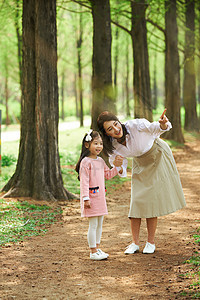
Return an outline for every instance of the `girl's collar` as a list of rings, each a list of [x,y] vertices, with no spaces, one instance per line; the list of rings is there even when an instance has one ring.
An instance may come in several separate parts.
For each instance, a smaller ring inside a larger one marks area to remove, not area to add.
[[[88,158],[94,160],[98,160],[99,159],[98,155],[97,158],[94,158],[87,156]]]

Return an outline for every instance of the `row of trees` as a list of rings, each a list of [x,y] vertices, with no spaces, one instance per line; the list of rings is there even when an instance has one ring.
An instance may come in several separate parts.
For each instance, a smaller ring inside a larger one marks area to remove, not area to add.
[[[179,32],[176,40],[181,76],[181,83],[180,93],[182,104],[184,99],[190,99],[184,101],[186,110],[191,110],[185,102],[191,103],[190,98],[196,99],[196,94],[190,91],[191,85],[190,80],[186,79],[186,86],[184,79],[188,69],[192,67],[187,57],[189,55],[196,58],[196,62],[199,66],[199,7],[198,1],[184,1],[173,2],[175,13],[174,17],[177,24],[173,24],[171,34],[169,28],[167,29],[167,1],[133,1],[127,0],[121,1],[111,0],[109,4],[112,42],[112,53],[111,57],[112,63],[112,74],[114,89],[113,97],[118,111],[125,108],[128,117],[133,110],[135,117],[143,115],[142,103],[137,104],[137,98],[134,93],[134,103],[132,93],[136,91],[137,79],[133,70],[133,60],[136,70],[139,66],[137,56],[141,55],[146,62],[145,71],[149,70],[150,82],[149,87],[143,82],[140,93],[143,99],[151,109],[157,107],[157,101],[166,98],[164,95],[165,75],[164,61],[166,57],[168,40],[175,38],[174,29],[177,25]],[[60,115],[64,120],[67,104],[67,115],[72,102],[76,103],[73,113],[79,116],[82,126],[84,112],[90,113],[91,102],[91,88],[93,41],[93,20],[91,1],[57,1],[58,47],[58,76],[60,91]],[[13,21],[9,24],[7,35],[2,41],[5,51],[1,51],[3,56],[2,60],[7,69],[2,72],[3,77],[0,81],[2,95],[1,99],[6,98],[7,118],[9,124],[8,101],[12,96],[20,102],[19,88],[16,94],[16,88],[17,76],[13,77],[13,64],[15,68],[15,75],[19,68],[21,77],[21,19],[21,0],[10,0],[2,5],[0,18],[5,24],[5,16]],[[198,123],[194,115],[194,106],[192,112],[186,113],[185,129],[196,129]],[[199,83],[199,67],[194,71]],[[142,44],[144,39],[140,40],[140,36],[146,36],[146,46]],[[139,36],[139,23],[144,31]],[[144,114],[148,119],[152,119],[148,111]],[[186,32],[192,41],[186,42]],[[15,33],[11,28],[11,23],[15,24]],[[141,21],[136,22],[138,13]],[[149,53],[150,61],[145,58]],[[17,38],[17,42],[13,42],[15,35]],[[12,48],[12,52],[8,51],[8,47]],[[3,85],[4,77],[7,84]],[[8,33],[13,35],[8,39]],[[132,85],[133,77],[136,82]],[[193,90],[197,91],[193,83]],[[138,42],[133,46],[134,40]],[[7,42],[12,40],[12,45]],[[186,44],[190,48],[187,50]],[[17,48],[13,47],[15,43]],[[186,95],[187,91],[190,97]],[[12,90],[13,85],[15,90]]]
[[[21,135],[18,162],[15,173],[4,188],[8,196],[30,196],[39,199],[62,199],[73,197],[63,186],[62,178],[60,169],[58,147],[58,88],[57,65],[57,39],[56,16],[56,0],[23,0],[22,44],[19,33],[18,38],[18,58],[20,73],[20,79],[22,95],[21,106]],[[92,70],[92,127],[96,128],[96,118],[101,111],[107,109],[116,112],[117,76],[120,71],[117,66],[120,49],[116,47],[114,66],[114,88],[112,82],[112,68],[111,45],[112,38],[111,23],[116,25],[116,41],[120,29],[131,37],[133,53],[133,75],[134,109],[135,117],[145,117],[152,121],[152,108],[148,50],[147,19],[151,26],[164,33],[165,51],[165,105],[168,109],[168,115],[174,126],[170,138],[183,143],[184,138],[181,130],[180,115],[180,68],[178,46],[177,8],[175,0],[166,0],[163,7],[163,1],[150,1],[150,9],[146,1],[111,1],[116,13],[111,19],[110,0],[94,0],[92,1],[73,1],[80,5],[79,20],[79,32],[77,41],[78,73],[78,92],[82,117],[81,122],[83,121],[83,98],[82,55],[81,48],[83,37],[82,17],[85,11],[92,13],[93,27]],[[198,129],[198,120],[196,110],[196,96],[188,91],[196,85],[194,62],[195,46],[194,39],[195,31],[187,25],[185,44],[185,49],[184,80],[183,88],[188,90],[184,92],[185,111],[186,118],[185,126],[190,129]],[[156,22],[154,9],[161,9],[164,14],[163,27],[161,21]],[[187,0],[183,5],[186,10],[194,12],[196,2]],[[63,9],[68,8],[68,1],[62,1],[61,5]],[[151,7],[154,11],[154,21],[148,14]],[[129,72],[127,72],[126,84],[128,84]],[[193,33],[193,40],[187,41]],[[129,60],[127,59],[127,71],[129,66]],[[21,60],[21,44],[23,51]],[[129,104],[127,100],[127,113]],[[123,23],[120,16],[124,17]],[[65,73],[63,68],[62,76]],[[187,14],[191,16],[191,12]]]

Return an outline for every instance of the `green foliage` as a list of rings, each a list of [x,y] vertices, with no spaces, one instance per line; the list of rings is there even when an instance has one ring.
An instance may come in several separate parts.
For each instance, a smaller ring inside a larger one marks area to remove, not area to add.
[[[191,298],[192,299],[199,299],[200,297],[200,292],[198,291],[200,287],[200,254],[197,250],[193,255],[192,257],[191,257],[183,263],[191,264],[191,270],[189,274],[188,273],[185,275],[183,273],[183,276],[185,276],[189,277],[190,276],[194,277],[194,280],[192,284],[190,284],[189,289],[192,291],[185,291],[182,293],[180,294],[183,296],[187,296]],[[195,240],[195,243],[200,244],[200,237],[199,233],[200,229],[200,228],[197,229],[197,233],[194,235],[193,236]]]
[[[193,236],[195,240],[195,243],[200,244],[200,235],[199,234],[196,234],[194,235]]]
[[[1,168],[0,184],[0,190],[2,189],[9,180],[13,174],[15,170],[15,164],[13,164],[9,166],[5,166]]]
[[[2,199],[0,201],[0,246],[2,246],[11,243],[15,242],[23,241],[25,237],[40,235],[45,233],[48,229],[50,225],[56,221],[60,217],[62,212],[61,208],[52,208],[46,205],[35,205],[30,203],[26,201],[22,202],[13,200],[14,201],[9,201]]]
[[[78,179],[78,175],[73,166],[72,168],[66,167],[67,168],[62,167],[61,171],[65,187],[67,188],[67,190],[75,194],[80,194],[80,183]]]
[[[10,166],[14,164],[17,160],[16,159],[13,155],[2,155],[2,167],[6,166]]]

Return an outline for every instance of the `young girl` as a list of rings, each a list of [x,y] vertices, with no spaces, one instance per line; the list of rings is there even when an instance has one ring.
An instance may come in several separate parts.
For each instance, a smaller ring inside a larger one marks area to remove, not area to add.
[[[107,259],[108,254],[99,249],[102,231],[102,227],[104,215],[108,214],[105,196],[105,178],[110,179],[116,175],[121,171],[120,163],[116,163],[114,168],[110,169],[109,168],[101,157],[98,156],[103,149],[103,144],[102,139],[100,135],[97,131],[90,130],[84,137],[82,143],[82,151],[78,162],[76,166],[76,170],[79,174],[80,186],[80,192],[81,214],[82,217],[88,217],[89,221],[89,228],[87,237],[89,246],[91,251],[90,255],[90,259],[95,260],[100,260]]]

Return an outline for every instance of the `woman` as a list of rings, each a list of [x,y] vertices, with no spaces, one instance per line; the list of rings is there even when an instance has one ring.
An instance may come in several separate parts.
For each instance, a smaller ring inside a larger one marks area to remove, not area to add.
[[[110,165],[119,166],[123,160],[122,169],[123,167],[122,177],[126,177],[127,159],[123,157],[133,157],[132,174],[132,181],[131,198],[129,216],[131,222],[131,226],[133,242],[125,249],[125,254],[131,254],[139,251],[139,235],[141,222],[141,218],[146,218],[148,237],[143,253],[154,253],[155,249],[155,234],[157,226],[157,217],[172,213],[182,208],[186,205],[182,188],[179,176],[171,150],[167,143],[159,138],[161,134],[171,129],[171,124],[165,115],[166,108],[158,121],[150,123],[147,119],[136,119],[127,121],[125,124],[121,124],[117,117],[113,114],[106,111],[101,113],[98,118],[97,122],[99,129],[102,133],[104,145],[104,153],[109,156]]]

